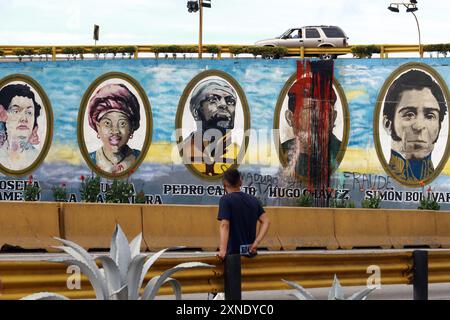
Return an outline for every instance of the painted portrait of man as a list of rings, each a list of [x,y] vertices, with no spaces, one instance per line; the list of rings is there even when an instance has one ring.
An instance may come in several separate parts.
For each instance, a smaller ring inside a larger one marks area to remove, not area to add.
[[[275,143],[278,147],[280,161],[283,167],[284,174],[295,177],[306,182],[310,180],[310,177],[319,176],[318,172],[325,172],[328,177],[337,169],[343,157],[348,141],[349,122],[347,102],[345,95],[340,85],[332,76],[332,70],[330,73],[330,66],[321,65],[313,66],[306,65],[306,70],[303,65],[299,65],[301,73],[293,75],[287,82],[280,95],[275,112],[274,122],[275,136]],[[321,86],[322,92],[317,91],[317,80],[319,76],[319,71],[313,74],[314,68],[318,68],[326,67],[321,71],[331,75],[325,84]]]
[[[209,76],[201,78],[194,79],[188,87],[181,101],[177,118],[177,128],[183,131],[178,139],[180,152],[184,163],[202,177],[215,178],[222,176],[225,171],[236,165],[241,148],[245,144],[243,134],[245,127],[244,110],[242,94],[229,80],[218,76]],[[240,136],[232,133],[237,130],[241,132]]]
[[[51,128],[48,128],[47,120],[52,118],[48,99],[39,85],[30,78],[18,75],[19,76],[9,78],[10,81],[1,81],[6,83],[0,87],[0,164],[5,174],[21,175],[33,170],[42,154],[42,151],[47,151],[51,138]]]
[[[441,130],[444,124],[448,127],[444,121],[447,117],[447,104],[444,91],[441,86],[432,76],[424,70],[418,69],[410,69],[399,76],[390,84],[383,103],[381,124],[383,129],[390,138],[390,151],[388,165],[390,172],[397,180],[406,182],[410,184],[418,184],[422,181],[428,180],[435,172],[436,164],[433,160],[433,153],[439,140],[448,140],[441,136]]]
[[[83,130],[82,144],[84,157],[93,168],[101,175],[119,177],[135,169],[142,157],[142,153],[145,152],[147,141],[146,137],[149,126],[147,122],[149,109],[145,108],[145,97],[134,82],[125,75],[115,74],[105,76],[95,82],[87,92],[82,104]]]

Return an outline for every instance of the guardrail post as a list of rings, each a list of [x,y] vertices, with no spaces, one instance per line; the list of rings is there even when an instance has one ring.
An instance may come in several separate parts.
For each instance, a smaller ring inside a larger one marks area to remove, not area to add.
[[[225,300],[242,300],[241,275],[241,255],[227,255],[224,262],[224,282],[225,296]]]
[[[56,61],[56,47],[52,47],[52,61]]]
[[[413,252],[413,294],[414,300],[428,300],[428,252],[423,250],[417,250]]]
[[[305,57],[305,49],[306,48],[302,47],[300,49],[300,55],[301,59],[304,59]]]

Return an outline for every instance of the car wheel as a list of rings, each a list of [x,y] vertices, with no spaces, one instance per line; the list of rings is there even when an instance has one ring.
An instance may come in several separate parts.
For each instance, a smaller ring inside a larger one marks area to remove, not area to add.
[[[322,54],[318,57],[322,60],[333,60],[337,58],[337,55],[327,54]]]

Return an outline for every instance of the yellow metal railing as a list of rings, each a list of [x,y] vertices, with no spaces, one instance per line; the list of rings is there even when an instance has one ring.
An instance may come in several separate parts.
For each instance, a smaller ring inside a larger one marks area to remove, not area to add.
[[[14,51],[18,49],[32,49],[36,52],[43,48],[51,48],[51,55],[52,61],[56,61],[59,54],[64,54],[64,48],[82,48],[85,50],[84,54],[91,54],[95,46],[74,45],[70,46],[16,46],[0,45],[0,50],[3,51],[4,56],[15,56]],[[341,54],[351,54],[353,46],[349,46],[344,48],[307,48],[301,47],[288,49],[288,54],[293,55],[298,55],[302,58],[309,55],[332,54],[340,55]],[[380,49],[380,58],[388,58],[388,54],[393,53],[399,53],[412,52],[423,53],[423,46],[413,45],[384,44],[382,45],[377,45]],[[135,47],[134,58],[138,59],[140,53],[156,53],[152,48],[161,47],[161,45],[139,45],[135,46],[123,45],[118,45],[110,46],[106,45],[100,47],[104,48]],[[218,59],[222,59],[222,54],[230,54],[230,48],[237,45],[213,45],[219,47],[219,51],[217,54]],[[203,53],[208,53],[208,45],[204,45]],[[182,47],[191,45],[176,45]]]
[[[413,268],[412,252],[384,252],[376,253],[311,253],[307,254],[299,253],[261,254],[255,259],[242,259],[242,291],[272,290],[286,290],[291,289],[280,280],[283,279],[297,282],[306,288],[331,287],[334,275],[337,275],[344,286],[365,286],[369,277],[368,268],[374,265],[380,268],[381,285],[412,284]],[[59,293],[74,299],[86,299],[95,297],[91,286],[86,277],[82,276],[81,290],[68,290],[66,283],[69,276],[66,272],[67,267],[61,264],[48,262],[34,262],[2,261],[0,265],[0,300],[19,299],[29,294],[46,291]],[[170,258],[166,256],[156,262],[146,277],[146,281],[168,269],[180,263],[194,261],[207,263],[217,266],[215,268],[183,271],[173,275],[182,285],[183,294],[194,293],[223,292],[223,264],[214,256],[204,256],[184,258]],[[445,283],[450,282],[450,251],[429,251],[429,283]],[[163,295],[172,294],[171,287],[163,287],[159,294]]]

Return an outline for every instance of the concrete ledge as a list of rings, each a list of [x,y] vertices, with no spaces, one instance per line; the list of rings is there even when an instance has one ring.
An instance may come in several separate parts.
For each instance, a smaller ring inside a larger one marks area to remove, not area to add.
[[[169,247],[180,246],[185,246],[189,248],[199,248],[210,251],[215,251],[219,246],[219,224],[217,220],[217,206],[200,206],[166,205],[162,206],[154,205],[143,206],[143,222],[144,238],[148,246],[151,251],[158,250]]]
[[[75,242],[86,249],[106,249],[110,248],[111,238],[116,225],[119,224],[127,236],[129,241],[142,232],[142,219],[141,206],[137,205],[123,204],[98,204],[76,203],[63,204],[63,213],[65,238]],[[141,248],[143,250],[147,249],[143,241]]]
[[[277,236],[284,250],[294,250],[297,248],[319,248],[338,249],[338,244],[334,235],[334,215],[333,210],[329,209],[315,208],[276,207],[270,207],[265,210],[270,213],[272,218],[272,230]]]
[[[448,212],[437,212],[435,213],[436,225],[436,242],[441,246],[444,248],[450,248],[450,213]]]
[[[388,229],[388,214],[385,210],[367,209],[334,209],[335,219],[335,235],[340,248],[347,249],[351,249],[357,247],[380,247],[386,249],[391,248],[392,244],[390,240]]]
[[[433,211],[411,210],[386,210],[388,214],[388,224],[390,240],[394,248],[403,248],[407,246],[428,246],[434,248],[439,247],[436,235],[437,228],[436,227],[436,216],[437,212]]]
[[[53,240],[53,237],[60,237],[59,212],[60,205],[57,203],[31,202],[0,202],[0,247],[6,244],[17,246],[27,249],[42,249],[51,250],[51,246],[59,245],[57,241]]]

